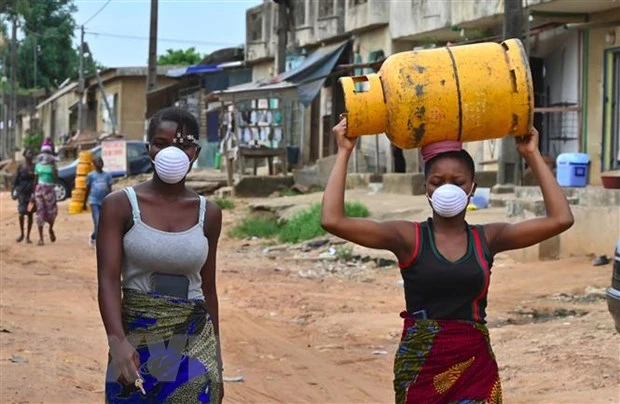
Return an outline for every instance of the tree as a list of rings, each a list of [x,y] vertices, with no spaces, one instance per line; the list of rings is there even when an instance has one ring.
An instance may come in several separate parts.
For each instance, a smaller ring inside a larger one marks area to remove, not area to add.
[[[72,0],[18,0],[9,2],[5,8],[7,15],[17,15],[21,21],[20,26],[23,36],[18,46],[18,75],[20,87],[25,88],[45,88],[52,89],[56,87],[68,78],[75,80],[78,76],[79,57],[77,48],[73,44],[73,37],[76,24],[72,14],[77,10]],[[86,71],[94,71],[94,66],[86,60]]]
[[[179,49],[178,50],[168,49],[166,50],[166,54],[158,56],[157,65],[194,65],[199,63],[204,58],[200,53],[199,54],[193,46],[185,50]]]

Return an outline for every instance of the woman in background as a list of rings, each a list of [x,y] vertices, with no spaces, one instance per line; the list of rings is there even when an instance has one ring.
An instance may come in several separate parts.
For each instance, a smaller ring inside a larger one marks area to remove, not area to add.
[[[35,174],[34,155],[31,149],[25,149],[23,153],[24,161],[18,168],[13,183],[13,188],[12,193],[18,202],[18,207],[20,231],[20,235],[16,240],[18,243],[23,241],[25,237],[27,244],[31,244],[30,236],[33,223],[33,216],[35,211],[34,204],[34,194]],[[27,217],[27,231],[25,236],[24,232],[24,226]]]
[[[56,236],[54,230],[54,225],[58,212],[55,189],[57,177],[57,169],[54,157],[52,153],[52,147],[48,145],[44,145],[41,149],[41,153],[38,161],[35,166],[35,189],[36,217],[39,234],[38,246],[44,245],[43,229],[46,222],[49,226],[49,236],[52,243],[56,241]]]

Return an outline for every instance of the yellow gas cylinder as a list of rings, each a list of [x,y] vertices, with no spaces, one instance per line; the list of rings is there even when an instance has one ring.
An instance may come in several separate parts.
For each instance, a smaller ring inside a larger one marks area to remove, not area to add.
[[[352,137],[383,133],[397,146],[405,150],[444,140],[459,140],[464,142],[499,138],[509,135],[522,136],[528,134],[532,125],[534,104],[533,88],[528,59],[521,41],[517,39],[509,39],[502,43],[485,43],[398,53],[387,58],[378,73],[340,79],[344,92],[347,122],[347,136]],[[355,86],[361,82],[367,82],[366,86]]]

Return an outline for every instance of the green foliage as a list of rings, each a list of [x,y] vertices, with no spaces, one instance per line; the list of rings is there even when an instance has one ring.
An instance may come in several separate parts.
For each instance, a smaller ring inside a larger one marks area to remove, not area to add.
[[[230,232],[230,236],[236,238],[248,238],[252,237],[265,238],[269,238],[275,236],[279,230],[277,222],[275,218],[248,217],[242,220],[242,222],[233,228]]]
[[[23,143],[24,149],[28,149],[32,150],[34,154],[38,154],[43,140],[43,134],[39,132],[30,133],[26,134],[23,138]]]
[[[251,237],[268,238],[278,236],[279,240],[284,243],[298,243],[324,235],[325,231],[320,226],[321,205],[317,203],[298,213],[289,220],[280,225],[275,218],[247,217],[238,225],[231,230],[230,235],[236,238],[247,238]],[[370,213],[366,206],[358,202],[347,202],[345,205],[345,212],[348,217],[368,217]]]
[[[321,204],[314,204],[307,209],[297,214],[285,223],[282,227],[279,233],[279,237],[282,242],[291,243],[297,243],[303,241],[312,239],[325,234],[325,232],[320,225],[321,208]],[[364,205],[358,202],[347,202],[345,205],[345,212],[348,217],[368,217],[370,213]]]
[[[213,198],[212,201],[219,206],[221,210],[230,209],[234,209],[235,207],[235,203],[233,200],[226,198]]]
[[[370,216],[370,212],[366,206],[360,202],[345,202],[345,212],[348,217],[353,217],[364,218]]]
[[[21,34],[18,46],[18,69],[17,74],[20,87],[25,88],[55,88],[68,78],[74,80],[78,78],[79,53],[77,48],[73,46],[73,37],[76,26],[73,13],[77,10],[73,0],[18,0],[7,2],[6,9],[9,16],[15,15],[19,17]],[[95,64],[85,58],[85,70],[87,74],[94,72]],[[5,46],[0,57],[8,57],[10,53],[10,46]],[[5,32],[10,32],[10,21],[6,21],[1,29]],[[6,77],[10,77],[10,72],[5,72]]]
[[[199,54],[193,46],[185,50],[181,49],[173,50],[175,49],[167,49],[165,54],[158,57],[157,65],[192,65],[199,64],[203,57],[200,53]]]
[[[350,261],[353,257],[353,249],[352,245],[346,244],[347,245],[343,245],[336,248],[336,252],[335,254],[338,259],[342,261]]]

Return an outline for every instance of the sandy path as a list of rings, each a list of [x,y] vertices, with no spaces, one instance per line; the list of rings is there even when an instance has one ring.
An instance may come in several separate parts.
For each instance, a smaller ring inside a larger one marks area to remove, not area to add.
[[[313,266],[311,262],[270,259],[262,254],[261,241],[239,242],[223,238],[219,258],[219,286],[226,376],[244,376],[245,382],[226,384],[227,403],[392,403],[391,367],[401,325],[398,315],[403,306],[402,287],[396,284],[399,275],[396,269],[371,269],[358,281],[336,276],[319,279],[303,279],[297,271]],[[65,204],[61,205],[56,244],[43,247],[15,243],[16,217],[13,203],[6,193],[0,195],[1,328],[0,339],[0,396],[2,402],[86,403],[101,402],[106,354],[104,335],[97,308],[94,252],[86,245],[91,223],[88,215],[68,216]],[[615,333],[604,300],[595,297],[586,302],[550,298],[553,294],[582,295],[586,286],[603,287],[609,283],[611,267],[592,267],[586,258],[523,265],[499,256],[494,271],[490,300],[489,323],[503,381],[506,401],[524,403],[601,403],[620,402],[619,377],[620,336]],[[577,316],[551,316],[547,321],[535,322],[515,312],[515,308],[525,313],[534,309],[541,313],[573,310]],[[236,215],[226,212],[225,227]],[[27,363],[12,363],[13,356],[25,359]],[[384,350],[388,354],[372,354]]]

